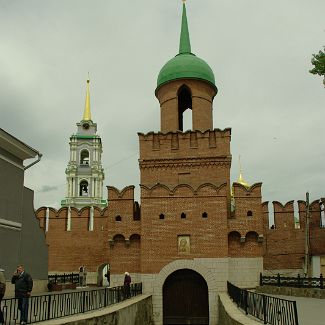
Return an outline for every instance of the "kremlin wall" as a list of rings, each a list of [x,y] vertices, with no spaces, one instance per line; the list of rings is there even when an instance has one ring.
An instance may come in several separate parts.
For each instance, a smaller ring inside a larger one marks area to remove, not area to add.
[[[41,228],[46,229],[46,238],[49,249],[49,272],[53,273],[76,272],[81,265],[86,265],[89,272],[96,274],[92,282],[97,283],[97,272],[101,265],[107,262],[110,266],[112,274],[120,274],[127,270],[133,274],[141,273],[141,239],[142,227],[141,212],[138,204],[134,200],[134,186],[129,186],[120,191],[113,187],[107,187],[109,205],[105,209],[86,207],[79,210],[73,208],[69,209],[65,207],[58,210],[51,208],[41,207],[36,212]],[[204,257],[211,249],[210,256],[235,257],[243,258],[259,256],[263,257],[263,273],[268,274],[275,274],[279,273],[287,275],[303,274],[305,247],[305,233],[306,205],[305,201],[298,201],[299,211],[299,224],[295,222],[293,201],[289,201],[284,205],[277,201],[273,202],[274,216],[274,225],[269,224],[268,202],[260,203],[261,197],[261,184],[256,184],[248,188],[238,183],[234,183],[234,198],[236,202],[236,209],[234,213],[226,218],[225,227],[221,236],[227,239],[224,247],[216,247],[210,240],[206,247],[192,248],[197,251],[192,253],[190,258],[200,256],[200,250],[204,251]],[[155,226],[163,233],[174,227],[178,229],[180,221],[184,223],[184,228],[188,227],[199,231],[206,220],[202,215],[205,211],[194,211],[182,221],[181,214],[160,219],[161,211],[159,209],[151,212],[155,217]],[[325,254],[325,227],[321,227],[321,214],[319,202],[315,201],[311,203],[310,234],[311,256],[320,256]],[[165,195],[176,197],[186,195],[190,201],[196,199],[200,200],[200,189],[204,196],[209,192],[213,195],[226,196],[225,190],[207,185],[201,189],[183,188],[169,189],[159,185],[154,189],[142,189],[148,197],[161,193],[161,197]],[[170,250],[169,244],[165,236],[156,236],[156,243],[160,248],[160,253],[155,257],[151,268],[161,268],[161,254]],[[169,260],[182,259],[182,256],[170,256]],[[213,232],[217,233],[221,230],[216,226]],[[162,263],[168,263],[167,259]]]

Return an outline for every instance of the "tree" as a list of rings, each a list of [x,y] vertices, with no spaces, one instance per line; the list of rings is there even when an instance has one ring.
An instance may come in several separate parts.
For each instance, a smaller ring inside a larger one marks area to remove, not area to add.
[[[311,62],[314,66],[314,68],[308,71],[310,72],[310,73],[319,75],[324,77],[323,82],[325,88],[325,52],[321,50],[320,50],[318,54],[313,54],[313,59],[312,57]],[[325,46],[324,49],[325,51]]]

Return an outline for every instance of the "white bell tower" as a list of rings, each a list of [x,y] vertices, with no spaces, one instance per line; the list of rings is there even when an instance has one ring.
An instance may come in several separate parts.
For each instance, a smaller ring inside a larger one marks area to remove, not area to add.
[[[86,206],[97,206],[103,208],[107,206],[107,201],[102,199],[103,195],[103,188],[104,172],[101,161],[102,149],[102,145],[100,136],[96,134],[97,130],[97,124],[92,121],[90,107],[90,94],[89,85],[90,81],[88,78],[87,83],[85,108],[82,120],[77,125],[77,133],[70,136],[70,159],[66,169],[67,181],[67,195],[65,199],[61,201],[61,207],[67,206],[74,207],[79,209]]]

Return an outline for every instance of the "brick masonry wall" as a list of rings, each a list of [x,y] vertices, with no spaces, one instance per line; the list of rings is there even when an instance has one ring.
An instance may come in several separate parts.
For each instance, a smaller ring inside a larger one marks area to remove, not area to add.
[[[294,220],[294,206],[292,200],[283,205],[279,202],[273,202],[274,210],[274,221],[275,219],[274,229],[269,229],[265,224],[265,245],[266,249],[264,257],[264,268],[267,270],[279,270],[284,269],[297,270],[297,274],[303,268],[304,260],[306,232],[305,228],[306,222],[306,202],[302,201],[298,201],[299,214],[300,227],[295,227]],[[315,201],[310,204],[311,209],[310,226],[310,254],[316,256],[321,255],[325,255],[325,229],[320,227],[320,211],[318,201]]]
[[[190,90],[191,96],[193,117],[192,121],[193,125],[193,130],[207,130],[213,128],[212,107],[213,98],[216,94],[215,88],[205,81],[190,79],[183,79],[179,80],[175,80],[161,86],[156,92],[156,96],[159,101],[161,109],[161,132],[176,131],[179,129],[178,124],[178,92],[184,84]]]
[[[49,272],[76,272],[81,265],[86,265],[89,272],[96,272],[99,266],[106,263],[111,265],[112,274],[120,274],[126,271],[133,273],[156,273],[165,265],[174,260],[186,258],[249,257],[264,257],[264,269],[270,271],[289,270],[293,273],[299,273],[303,267],[305,231],[303,222],[295,229],[292,221],[294,215],[292,203],[283,206],[275,201],[275,229],[269,229],[265,222],[265,207],[258,208],[258,186],[246,195],[238,194],[235,218],[227,218],[227,198],[225,186],[217,187],[207,185],[195,190],[186,186],[180,186],[171,190],[161,185],[151,189],[142,187],[142,221],[133,220],[134,204],[130,187],[118,195],[115,189],[109,189],[117,195],[110,194],[112,201],[104,211],[94,208],[94,231],[88,231],[90,208],[85,208],[81,210],[71,209],[71,231],[67,231],[67,207],[59,210],[49,208],[49,230],[46,234],[46,239],[49,246]],[[319,256],[325,255],[325,229],[319,227],[319,212],[315,203],[311,213],[310,233],[312,254]],[[190,235],[190,254],[178,253],[178,235]],[[45,220],[46,208],[40,208],[37,212],[41,227],[45,229]],[[305,204],[301,201],[299,216],[303,221]],[[253,211],[253,217],[247,217],[246,212],[247,208]],[[263,243],[258,242],[258,235],[264,235]],[[122,221],[114,220],[117,215],[121,215]],[[165,219],[161,220],[158,216],[164,212]],[[186,214],[186,219],[181,218],[182,211]],[[203,212],[207,213],[207,218],[202,217]],[[245,241],[240,241],[243,236]]]

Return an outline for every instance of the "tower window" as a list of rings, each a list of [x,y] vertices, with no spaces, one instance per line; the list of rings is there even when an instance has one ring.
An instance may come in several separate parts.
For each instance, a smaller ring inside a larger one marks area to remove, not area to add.
[[[207,218],[208,216],[209,215],[205,212],[203,213],[202,214],[202,218]]]
[[[88,150],[85,149],[81,151],[80,156],[80,165],[89,165],[89,154]]]
[[[179,121],[179,125],[178,129],[182,131],[184,130],[184,112],[189,109],[191,114],[190,115],[186,114],[186,122],[193,123],[189,120],[191,120],[192,114],[192,97],[190,89],[185,85],[184,85],[179,89],[178,96],[178,109]],[[190,125],[189,129],[192,129],[192,125]]]
[[[159,219],[164,219],[165,218],[164,214],[160,214],[159,217]]]
[[[120,215],[119,215],[115,217],[115,221],[122,221],[122,219]]]
[[[247,217],[252,217],[253,215],[252,211],[250,209],[247,213]]]
[[[181,218],[185,219],[186,218],[186,214],[184,213],[185,212],[181,213]]]
[[[88,182],[84,180],[85,181],[80,182],[79,193],[80,196],[88,196],[89,194]]]

